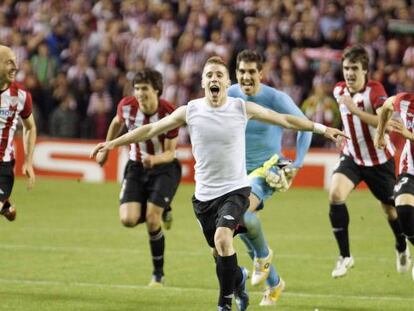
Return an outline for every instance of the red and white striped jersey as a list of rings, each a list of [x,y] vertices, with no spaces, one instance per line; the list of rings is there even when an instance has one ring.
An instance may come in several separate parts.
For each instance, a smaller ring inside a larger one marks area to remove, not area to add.
[[[401,93],[396,96],[393,105],[395,111],[399,113],[405,127],[412,133],[414,133],[414,94],[406,93]],[[401,154],[400,159],[399,174],[406,173],[414,175],[414,142],[408,139],[407,139]]]
[[[374,137],[376,128],[365,123],[357,116],[351,113],[343,103],[339,105],[344,132],[351,138],[346,140],[343,146],[342,153],[351,157],[357,165],[366,166],[378,165],[387,162],[390,158],[394,156],[395,150],[393,145],[389,142],[385,150],[379,149],[374,147]],[[375,114],[377,109],[382,106],[387,96],[387,95],[381,83],[373,81],[368,81],[364,88],[359,93],[351,94],[348,90],[344,81],[336,83],[333,93],[335,98],[338,103],[341,96],[346,95],[350,95],[358,108],[368,113]]]
[[[117,110],[117,114],[120,120],[125,123],[126,127],[130,131],[143,125],[155,122],[163,118],[172,113],[175,109],[174,105],[167,101],[160,98],[157,112],[152,115],[147,115],[140,110],[138,100],[133,96],[123,98],[119,103]],[[141,161],[145,158],[147,154],[154,155],[161,154],[164,150],[164,139],[172,139],[178,136],[178,127],[166,133],[161,134],[146,141],[132,144],[130,144],[130,149],[129,158],[134,161]]]
[[[1,136],[0,145],[0,162],[8,162],[14,159],[14,153],[13,142],[14,136],[18,122],[19,116],[24,119],[28,118],[32,112],[32,98],[30,93],[19,84],[13,81],[8,88],[0,93],[0,138]]]

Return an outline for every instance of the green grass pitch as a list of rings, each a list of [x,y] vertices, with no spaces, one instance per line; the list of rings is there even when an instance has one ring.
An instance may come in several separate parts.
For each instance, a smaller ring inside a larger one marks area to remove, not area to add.
[[[151,276],[151,265],[145,225],[130,229],[122,227],[118,219],[118,201],[119,185],[115,183],[93,184],[71,181],[39,179],[34,190],[30,193],[25,190],[25,180],[17,179],[12,198],[18,209],[17,220],[12,224],[0,218],[0,310],[43,311],[93,310],[140,311],[172,310],[177,311],[198,310],[216,310],[217,282],[212,257],[193,214],[190,199],[194,188],[190,185],[181,185],[174,202],[174,221],[172,229],[166,232],[166,287],[162,289],[151,289],[146,286]],[[249,310],[335,311],[344,310],[369,311],[414,310],[414,283],[409,274],[400,275],[396,272],[393,237],[379,205],[367,191],[353,192],[348,202],[351,220],[350,229],[351,250],[355,259],[355,266],[345,278],[334,280],[330,274],[337,256],[337,248],[331,233],[327,212],[327,193],[321,190],[295,190],[275,195],[260,214],[268,241],[275,253],[275,264],[288,285],[276,308],[260,308],[261,291],[248,285],[252,301]],[[251,269],[251,263],[240,240],[236,238],[239,262]]]

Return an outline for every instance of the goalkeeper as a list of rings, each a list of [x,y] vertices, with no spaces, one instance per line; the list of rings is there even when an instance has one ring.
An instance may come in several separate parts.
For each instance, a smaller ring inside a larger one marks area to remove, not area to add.
[[[271,263],[273,255],[272,251],[268,246],[259,220],[256,213],[263,208],[263,203],[275,192],[287,190],[301,165],[310,145],[312,134],[308,132],[298,132],[296,143],[296,159],[291,163],[281,160],[282,138],[283,131],[281,127],[265,124],[251,119],[246,126],[246,165],[249,175],[252,192],[250,196],[250,207],[244,215],[244,222],[247,229],[246,233],[240,235],[248,250],[249,255],[253,260],[253,268],[251,281],[254,286],[263,284],[266,280],[267,288],[260,303],[260,306],[275,305],[284,287],[284,283]],[[228,91],[229,96],[241,98],[245,100],[254,102],[274,111],[281,113],[305,117],[301,111],[287,94],[260,83],[263,65],[261,56],[254,51],[244,50],[237,55],[236,71],[237,84],[231,86]]]

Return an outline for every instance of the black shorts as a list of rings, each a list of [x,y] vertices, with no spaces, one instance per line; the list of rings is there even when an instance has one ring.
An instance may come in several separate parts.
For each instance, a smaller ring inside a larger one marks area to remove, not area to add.
[[[394,194],[395,198],[402,194],[409,194],[414,195],[414,176],[410,174],[404,173],[400,175],[399,175],[397,179],[397,182],[394,188]]]
[[[372,194],[382,203],[394,206],[394,186],[396,182],[394,157],[382,164],[373,166],[361,166],[356,164],[349,156],[341,155],[339,166],[335,169],[334,173],[341,173],[346,176],[354,183],[355,187],[363,180],[368,186]]]
[[[5,202],[10,196],[13,188],[14,182],[14,169],[15,161],[13,160],[9,162],[0,162],[0,202]]]
[[[221,227],[227,227],[235,231],[242,222],[243,215],[249,206],[249,197],[251,189],[250,187],[244,187],[246,188],[237,189],[215,199],[203,202],[196,199],[194,194],[192,200],[194,211],[199,223],[202,227],[203,233],[210,247],[215,247],[214,238],[216,228]]]
[[[181,176],[181,166],[177,159],[169,163],[158,165],[151,169],[144,169],[142,163],[129,160],[125,168],[124,177],[120,194],[120,202],[121,204],[129,202],[138,202],[144,207],[148,201],[158,206],[165,208],[169,207],[178,187]]]

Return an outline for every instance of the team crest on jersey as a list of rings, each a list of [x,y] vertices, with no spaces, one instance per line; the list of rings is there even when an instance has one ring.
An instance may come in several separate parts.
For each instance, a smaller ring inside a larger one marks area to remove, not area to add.
[[[15,110],[17,109],[17,107],[19,99],[18,97],[11,97],[10,100],[10,106],[9,104],[10,109]]]

